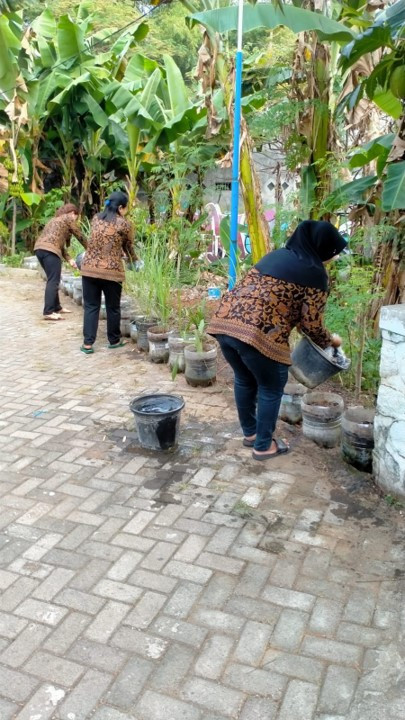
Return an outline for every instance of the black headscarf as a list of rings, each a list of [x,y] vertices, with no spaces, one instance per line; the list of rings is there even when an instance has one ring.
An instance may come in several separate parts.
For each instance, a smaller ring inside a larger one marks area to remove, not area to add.
[[[267,275],[303,286],[324,290],[328,290],[328,276],[323,263],[337,255],[346,247],[347,242],[330,222],[307,220],[300,223],[287,242],[285,247],[267,254],[254,266],[262,275]]]

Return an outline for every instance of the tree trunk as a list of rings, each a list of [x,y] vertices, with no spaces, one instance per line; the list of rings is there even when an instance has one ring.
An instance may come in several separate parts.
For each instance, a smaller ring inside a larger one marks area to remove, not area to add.
[[[12,217],[11,240],[11,253],[13,256],[16,252],[16,234],[17,212],[17,201],[16,197],[13,197],[12,202]]]

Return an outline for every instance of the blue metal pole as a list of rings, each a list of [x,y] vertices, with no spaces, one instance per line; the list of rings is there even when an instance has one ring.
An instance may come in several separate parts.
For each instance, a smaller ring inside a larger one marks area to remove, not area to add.
[[[239,197],[239,177],[240,155],[240,135],[241,113],[242,68],[243,64],[242,39],[243,25],[243,0],[239,0],[238,17],[238,43],[236,56],[235,73],[234,123],[233,144],[232,178],[231,189],[231,205],[230,238],[229,278],[228,285],[230,291],[234,286],[236,281],[237,259],[238,215]]]

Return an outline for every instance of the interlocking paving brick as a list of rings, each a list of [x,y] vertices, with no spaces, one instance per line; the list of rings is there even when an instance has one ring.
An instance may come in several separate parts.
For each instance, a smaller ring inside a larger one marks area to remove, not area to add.
[[[300,646],[308,621],[308,616],[306,613],[289,609],[284,609],[281,614],[273,631],[271,642],[274,647],[289,651],[295,650]]]
[[[58,685],[69,686],[73,685],[76,681],[83,673],[86,668],[63,658],[58,657],[50,653],[42,651],[37,651],[25,665],[25,670],[33,675],[50,681]]]
[[[54,653],[63,655],[73,643],[81,634],[92,619],[91,616],[73,612],[68,615],[56,629],[44,644],[44,649]]]
[[[73,644],[68,653],[68,658],[85,666],[95,668],[110,673],[117,673],[128,659],[128,654],[120,649],[111,647],[105,644],[98,643],[85,638],[81,638]]]
[[[16,704],[4,699],[0,698],[0,717],[4,720],[12,720],[15,716],[19,708]]]
[[[63,703],[58,710],[58,717],[62,720],[86,720],[96,704],[112,682],[112,676],[90,668],[85,674]]]
[[[312,632],[328,636],[334,636],[335,633],[341,619],[343,610],[343,605],[336,601],[322,598],[318,598],[313,609],[310,621],[309,627]]]
[[[164,569],[164,573],[188,581],[197,583],[206,584],[212,576],[212,571],[208,569],[186,562],[181,562],[173,560],[168,563]]]
[[[318,695],[318,689],[316,685],[298,680],[291,680],[289,684],[278,716],[278,720],[290,720],[293,718],[300,718],[300,720],[313,720],[313,714],[316,707]]]
[[[67,609],[50,603],[46,603],[35,599],[28,599],[16,608],[15,613],[20,616],[52,626],[58,625],[68,611]]]
[[[239,634],[242,629],[245,622],[245,619],[222,611],[203,607],[196,607],[190,618],[195,624],[206,626],[213,630],[233,634]]]
[[[108,702],[121,708],[126,709],[132,709],[134,703],[141,692],[153,668],[152,662],[135,656],[128,661],[113,684],[108,694]]]
[[[230,637],[223,635],[213,635],[206,640],[193,669],[196,674],[208,679],[215,680],[219,679],[224,668],[231,650],[234,645],[234,641]]]
[[[197,601],[202,592],[203,588],[201,585],[187,582],[183,582],[178,585],[176,589],[168,600],[165,606],[165,614],[185,619],[189,614],[193,606]]]
[[[268,698],[249,698],[244,705],[240,716],[240,720],[276,720],[277,704]]]
[[[254,666],[258,666],[268,645],[272,630],[270,626],[263,623],[252,621],[248,621],[244,627],[237,646],[235,650],[234,657],[236,661]]]
[[[269,697],[276,701],[280,700],[287,683],[287,678],[272,671],[252,668],[251,666],[241,664],[229,663],[223,676],[224,681],[229,685],[245,693],[255,695]]]
[[[50,684],[43,684],[37,691],[17,716],[15,716],[15,720],[48,720],[53,717],[56,709],[65,696],[65,690]]]
[[[18,702],[24,702],[32,693],[35,689],[38,683],[38,680],[22,672],[16,671],[2,666],[0,669],[0,693],[2,697]]]
[[[136,720],[134,715],[130,710],[129,714],[122,712],[110,706],[105,705],[96,710],[95,714],[92,716],[92,720]]]
[[[175,691],[179,691],[183,687],[184,679],[188,674],[193,664],[195,657],[195,650],[188,646],[178,643],[172,642],[167,648],[166,652],[162,656],[155,670],[149,679],[149,686],[158,692],[171,694]]]
[[[81,611],[88,614],[96,614],[105,606],[105,600],[99,597],[86,593],[80,591],[76,589],[67,588],[63,590],[53,600],[60,605],[66,606],[74,610]]]
[[[315,657],[329,661],[351,665],[357,665],[361,662],[362,652],[362,648],[352,644],[308,636],[304,639],[302,647],[302,653]]]
[[[242,705],[244,698],[243,693],[231,689],[219,684],[200,678],[191,678],[185,682],[182,691],[182,695],[184,698],[202,706],[210,710],[217,711],[226,716],[236,716]]]
[[[163,718],[172,718],[178,720],[201,720],[201,713],[199,709],[190,705],[190,704],[159,693],[147,690],[142,697],[135,709],[137,714],[141,720],[160,720]]]
[[[167,596],[147,590],[137,603],[135,607],[125,619],[125,623],[137,629],[143,629],[147,628],[167,601]]]
[[[21,666],[38,647],[40,647],[50,632],[50,629],[38,624],[30,623],[7,648],[0,656],[0,662],[15,668]]]
[[[351,668],[346,668],[334,665],[330,665],[327,670],[326,678],[324,682],[318,706],[320,711],[345,715],[349,710],[358,681],[358,672]]]
[[[142,593],[142,589],[131,585],[110,580],[104,579],[105,580],[100,580],[94,588],[94,592],[102,597],[120,601],[124,603],[131,603],[137,600]]]
[[[307,593],[297,592],[298,591],[267,585],[262,594],[263,599],[275,604],[294,609],[306,611],[307,612],[311,610],[316,600],[315,596]]]
[[[130,610],[130,606],[126,604],[113,601],[108,601],[93,621],[87,628],[85,632],[85,636],[90,639],[102,643],[106,643],[115,630],[128,614]]]

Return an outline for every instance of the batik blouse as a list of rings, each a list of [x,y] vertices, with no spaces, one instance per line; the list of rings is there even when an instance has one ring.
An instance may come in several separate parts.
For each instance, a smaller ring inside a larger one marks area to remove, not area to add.
[[[81,267],[81,274],[86,277],[91,277],[123,282],[125,278],[123,259],[123,254],[127,255],[131,260],[136,260],[136,255],[133,244],[133,229],[131,223],[121,216],[117,215],[115,222],[109,222],[96,216],[92,219],[90,237],[88,241],[88,246]]]

